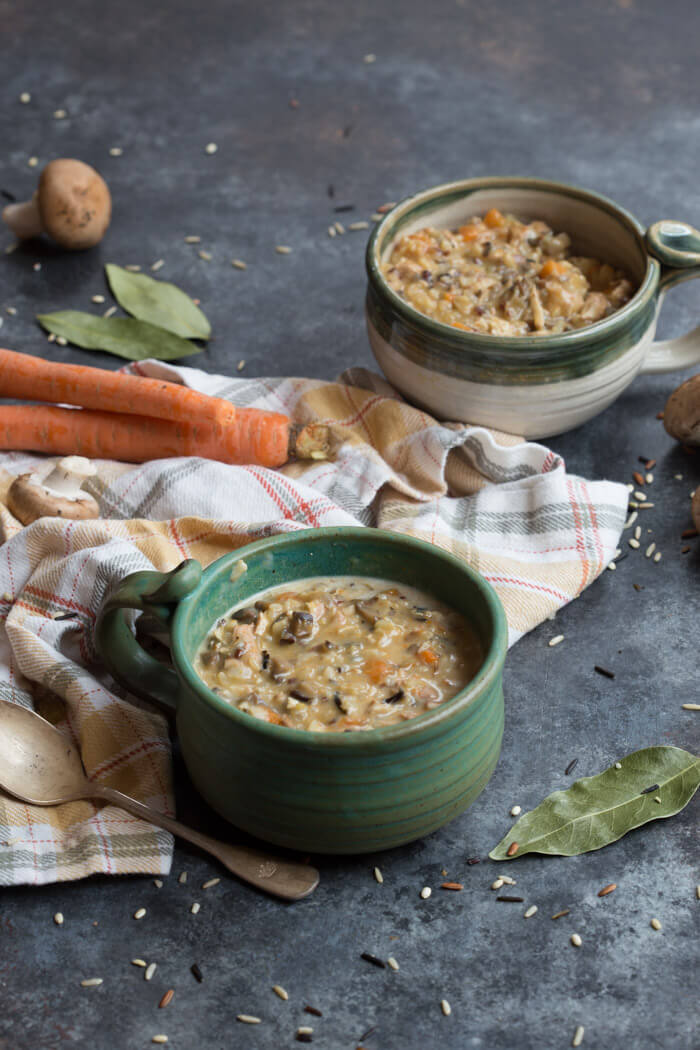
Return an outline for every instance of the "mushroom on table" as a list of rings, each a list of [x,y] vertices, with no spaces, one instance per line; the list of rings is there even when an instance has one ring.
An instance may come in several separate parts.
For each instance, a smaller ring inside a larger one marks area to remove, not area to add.
[[[44,479],[33,473],[18,476],[10,487],[7,498],[7,505],[12,514],[26,526],[42,517],[61,517],[71,519],[90,519],[99,517],[99,507],[95,499],[82,489],[83,483],[96,473],[96,468],[87,458],[76,456],[63,457]]]
[[[46,233],[58,244],[69,250],[82,250],[92,247],[101,241],[111,220],[111,196],[107,184],[95,169],[79,160],[62,158],[49,162],[41,174],[37,189],[30,200],[6,205],[1,216],[20,241]]]

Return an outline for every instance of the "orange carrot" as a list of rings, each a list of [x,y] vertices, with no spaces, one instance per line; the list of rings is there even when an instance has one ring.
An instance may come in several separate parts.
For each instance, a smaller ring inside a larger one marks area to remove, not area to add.
[[[503,214],[496,208],[490,208],[484,217],[484,223],[489,227],[493,228],[502,225],[504,221]]]
[[[418,654],[417,654],[420,660],[429,666],[436,666],[439,662],[439,654],[430,647],[419,650]]]
[[[34,451],[57,455],[81,455],[91,458],[106,458],[134,462],[181,456],[198,456],[232,464],[255,464],[268,467],[278,467],[285,463],[294,449],[296,429],[285,415],[242,408],[226,427],[211,423],[184,423],[127,414],[31,405],[0,405],[0,449]]]
[[[0,397],[74,405],[92,409],[148,416],[165,420],[188,422],[210,422],[228,426],[236,414],[236,408],[225,400],[195,391],[177,383],[115,372],[100,368],[56,362],[0,348]]]
[[[389,661],[377,657],[369,659],[363,664],[363,669],[368,678],[375,684],[381,684],[388,676],[393,666]]]
[[[545,278],[555,274],[559,276],[566,272],[566,265],[563,261],[559,261],[549,258],[542,266],[539,272],[540,276]]]

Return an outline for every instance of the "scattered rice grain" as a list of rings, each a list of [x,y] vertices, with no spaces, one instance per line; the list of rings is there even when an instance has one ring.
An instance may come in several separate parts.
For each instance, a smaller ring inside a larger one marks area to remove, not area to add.
[[[504,884],[504,878],[499,877],[491,884],[490,889],[493,890],[497,890],[501,888]]]
[[[334,224],[335,229],[337,234],[341,235],[346,233],[346,231],[344,226],[341,222],[337,221]]]
[[[580,947],[582,944],[582,939],[578,933],[572,933],[570,937],[571,944],[576,947]]]
[[[431,895],[432,891],[431,888],[426,886],[421,889],[420,894],[421,899],[428,899]]]
[[[548,647],[554,647],[560,644],[564,639],[564,635],[560,634],[552,638],[548,641]]]
[[[629,546],[634,549],[639,549],[640,547],[640,541],[634,538],[632,538],[628,540],[628,542]]]
[[[656,543],[652,541],[648,546],[645,551],[645,558],[651,558],[656,548]]]
[[[241,359],[238,363],[236,367],[239,372],[243,370],[246,364],[246,360],[245,359]]]
[[[400,967],[396,959],[392,956],[387,958],[387,966],[394,971],[398,971]],[[697,888],[700,890],[700,887]]]
[[[164,1044],[168,1042],[168,1036],[164,1034],[157,1034],[152,1037],[151,1042],[157,1044]]]
[[[347,228],[350,231],[354,232],[364,230],[369,228],[369,223],[366,221],[357,221],[349,224]]]
[[[152,272],[157,272],[165,265],[165,260],[161,258],[157,260],[152,264],[150,268]]]
[[[28,159],[28,163],[27,161],[29,167],[33,168],[37,166],[39,162],[38,157],[34,156],[32,156]]]
[[[54,111],[53,114],[54,119],[59,120],[65,119],[67,116],[67,110],[60,108]]]
[[[139,920],[145,916],[147,912],[146,908],[142,907],[137,909],[133,916],[134,919]]]
[[[178,877],[178,883],[183,884],[187,882],[188,875],[187,871],[182,871]]]
[[[31,100],[31,94],[28,92],[22,92],[19,96],[20,103],[24,104],[28,104]]]
[[[140,968],[146,968],[147,964],[145,960],[139,958],[135,958],[131,960],[131,964]]]
[[[146,981],[150,981],[155,973],[157,965],[154,961],[147,966],[144,974],[144,978]]]
[[[521,806],[517,805],[512,806],[510,811],[510,815],[514,817],[518,816],[522,811]]]
[[[657,564],[661,560],[662,556],[662,552],[658,551],[654,554],[653,558],[653,562]]]
[[[292,247],[285,245],[276,245],[275,250],[278,254],[285,255],[292,253]]]
[[[101,985],[103,982],[103,978],[90,978],[81,980],[81,986],[86,987],[92,987]]]
[[[120,147],[113,147],[109,149],[109,155],[113,157],[120,157],[123,153],[123,149]]]
[[[174,996],[174,989],[171,988],[166,991],[159,1002],[157,1006],[161,1009],[167,1007],[172,1000]]]
[[[442,1012],[444,1016],[449,1016],[451,1013],[451,1007],[449,1003],[445,998],[440,1001],[440,1007]]]
[[[282,986],[278,985],[273,985],[272,988],[273,992],[281,999],[288,1002],[289,997],[288,993]]]
[[[153,880],[153,884],[159,889],[163,887],[163,881],[157,878]]]
[[[532,917],[536,914],[538,910],[538,906],[533,904],[534,905],[529,906],[523,914],[524,919],[528,919]]]
[[[195,915],[199,913],[200,907],[200,903],[196,901],[192,903],[191,908],[190,907],[191,914]]]
[[[373,871],[374,877],[377,883],[383,884],[383,876],[381,870],[375,866]]]
[[[205,154],[212,155],[216,153],[218,149],[217,143],[210,142],[205,147]]]
[[[376,60],[376,54],[370,53],[365,55],[363,60],[365,64],[373,64]]]
[[[685,703],[681,705],[684,710],[696,711],[700,711],[700,704],[696,703]]]
[[[242,1014],[238,1014],[236,1017],[237,1021],[247,1024],[257,1024],[261,1023],[261,1019],[257,1017],[252,1015]]]
[[[64,924],[64,918],[63,914],[59,911],[54,914],[53,919],[54,923],[59,926]]]
[[[221,880],[218,876],[207,880],[201,886],[202,890],[207,890],[219,884]]]
[[[197,235],[186,235],[184,238],[185,243],[190,244],[197,244],[201,242],[201,236]]]
[[[658,918],[652,918],[650,922],[650,926],[656,931],[660,931],[662,928],[662,924]]]
[[[212,261],[212,255],[210,252],[203,250],[199,250],[197,254],[198,254],[199,258],[205,261]]]
[[[112,317],[117,311],[117,307],[113,305],[104,312],[102,316],[106,318]]]
[[[105,296],[100,294],[96,294],[91,297],[91,301],[96,304],[101,304],[105,302]]]
[[[600,897],[604,897],[613,892],[617,887],[617,883],[610,883],[605,886],[599,890],[597,896]]]
[[[239,270],[247,270],[247,263],[240,259],[231,259],[231,266]]]
[[[575,1048],[580,1046],[582,1044],[585,1030],[583,1025],[578,1025],[575,1030],[571,1045]]]

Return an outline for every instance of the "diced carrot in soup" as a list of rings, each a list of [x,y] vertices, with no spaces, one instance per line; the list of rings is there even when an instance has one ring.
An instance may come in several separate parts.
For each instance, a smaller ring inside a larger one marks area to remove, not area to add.
[[[421,661],[429,666],[433,667],[438,664],[440,658],[438,653],[430,647],[427,647],[420,650],[417,655]]]
[[[484,223],[491,228],[497,227],[503,225],[504,221],[504,216],[498,209],[493,208],[488,211],[484,217]]]
[[[379,684],[385,680],[393,668],[393,664],[386,660],[379,658],[374,658],[366,660],[363,667],[366,676],[375,684]]]
[[[561,276],[567,271],[567,264],[563,261],[554,260],[554,259],[549,258],[542,266],[539,272],[540,276],[544,278],[551,276]]]

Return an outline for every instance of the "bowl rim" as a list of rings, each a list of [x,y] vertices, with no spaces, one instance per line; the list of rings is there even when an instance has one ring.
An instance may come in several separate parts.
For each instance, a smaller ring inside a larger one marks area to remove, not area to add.
[[[508,628],[504,609],[494,588],[485,578],[461,559],[439,547],[411,536],[363,526],[343,526],[297,530],[275,534],[245,545],[215,560],[204,571],[197,587],[179,602],[173,620],[170,633],[172,660],[178,675],[195,695],[218,712],[251,732],[258,732],[294,746],[317,749],[353,748],[379,750],[382,744],[399,742],[446,722],[455,714],[468,708],[490,689],[501,674],[507,650]],[[493,634],[481,668],[462,690],[432,710],[400,723],[352,733],[332,733],[279,726],[251,717],[225,701],[210,689],[197,674],[184,651],[183,640],[188,618],[214,576],[220,573],[229,573],[232,563],[276,546],[295,543],[299,539],[331,542],[335,539],[350,539],[361,542],[377,540],[409,550],[417,550],[448,563],[460,575],[467,576],[476,587],[485,603],[493,624]]]
[[[534,350],[582,345],[600,335],[609,335],[621,328],[645,305],[656,290],[661,270],[659,262],[649,253],[645,238],[645,229],[631,212],[604,195],[575,185],[534,177],[513,175],[476,177],[438,184],[410,195],[395,204],[376,225],[368,240],[365,256],[366,271],[370,284],[389,301],[393,310],[409,323],[443,339],[447,336],[465,347],[478,347],[484,350],[509,348]],[[417,205],[459,189],[474,190],[479,188],[488,189],[530,188],[539,189],[585,201],[621,220],[635,238],[647,262],[645,274],[630,301],[607,317],[578,329],[543,335],[509,336],[466,331],[429,317],[410,304],[391,288],[381,271],[377,247],[391,222],[408,213]]]

